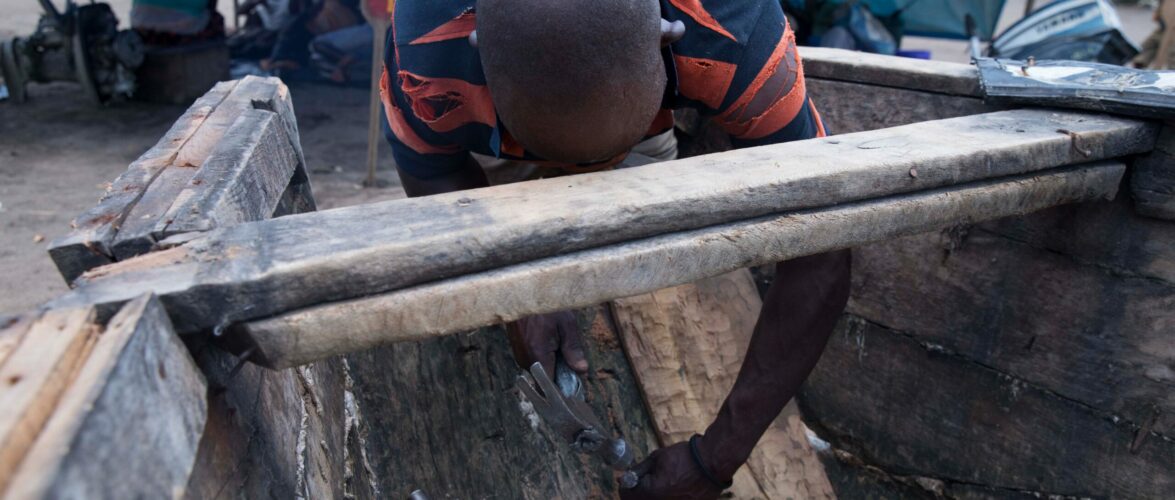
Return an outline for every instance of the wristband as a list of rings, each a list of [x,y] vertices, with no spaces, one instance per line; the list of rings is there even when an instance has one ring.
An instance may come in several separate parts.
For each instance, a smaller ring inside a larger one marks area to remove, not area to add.
[[[729,488],[733,485],[733,480],[725,481],[726,482],[721,481],[707,469],[703,462],[699,451],[697,447],[696,440],[701,435],[695,434],[689,439],[689,445],[692,457],[701,472],[710,482],[724,490]]]

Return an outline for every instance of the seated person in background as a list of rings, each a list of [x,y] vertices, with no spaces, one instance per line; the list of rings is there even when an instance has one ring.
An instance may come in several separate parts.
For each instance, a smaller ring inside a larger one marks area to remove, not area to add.
[[[363,23],[363,18],[359,8],[359,0],[303,0],[290,2],[290,12],[296,14],[281,31],[269,57],[261,60],[260,67],[266,71],[299,70],[308,64],[310,55],[309,48],[313,37]]]
[[[357,84],[365,87],[369,85],[371,75],[373,32],[371,25],[364,23],[333,31],[317,36],[310,42],[310,62],[320,76],[332,82],[342,84]]]
[[[515,179],[568,174],[613,168],[632,150],[663,160],[676,157],[671,109],[692,107],[727,131],[738,148],[823,136],[824,130],[813,103],[808,100],[793,34],[778,3],[743,0],[598,0],[588,3],[566,0],[398,0],[389,32],[381,91],[389,127],[388,134],[404,189],[412,197],[489,185],[486,167],[496,176],[504,166],[526,164],[524,174],[503,176]],[[850,258],[847,249],[779,263],[738,378],[713,423],[692,441],[701,455],[696,461],[687,442],[655,451],[637,469],[642,475],[638,486],[621,494],[626,498],[717,498],[815,364],[848,298]],[[588,368],[570,312],[529,317],[507,327],[516,358],[523,367],[539,361],[552,373],[557,350],[574,370],[584,374]]]

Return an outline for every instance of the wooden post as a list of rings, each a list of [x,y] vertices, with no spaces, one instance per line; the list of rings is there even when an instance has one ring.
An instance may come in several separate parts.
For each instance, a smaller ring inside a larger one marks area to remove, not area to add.
[[[365,0],[360,3],[362,14],[373,29],[372,64],[369,101],[369,121],[367,147],[367,176],[362,184],[366,187],[379,187],[376,176],[381,129],[380,116],[381,103],[380,98],[380,81],[382,73],[387,31],[390,24],[390,14],[394,4],[394,0]]]

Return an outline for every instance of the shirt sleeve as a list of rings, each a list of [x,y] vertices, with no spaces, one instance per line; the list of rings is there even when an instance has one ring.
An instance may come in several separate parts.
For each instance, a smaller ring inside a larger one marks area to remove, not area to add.
[[[424,180],[445,176],[468,167],[468,152],[457,145],[446,142],[421,123],[419,119],[411,114],[411,106],[404,106],[407,101],[399,85],[392,84],[396,71],[395,50],[393,37],[388,35],[388,43],[385,50],[384,67],[380,81],[380,97],[383,107],[385,120],[383,129],[385,137],[391,147],[397,168],[401,172],[416,178]]]
[[[781,10],[777,7],[764,9],[763,18],[745,44],[743,59],[738,66],[742,69],[732,83],[730,91],[739,93],[726,108],[719,111],[714,120],[730,135],[735,147],[763,145],[824,136],[825,130],[814,105],[807,96],[802,63],[796,47],[794,35]],[[745,71],[749,67],[756,71]]]

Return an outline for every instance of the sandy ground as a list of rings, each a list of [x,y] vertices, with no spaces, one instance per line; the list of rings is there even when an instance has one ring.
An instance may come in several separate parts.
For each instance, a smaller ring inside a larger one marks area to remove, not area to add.
[[[71,218],[96,202],[105,183],[112,180],[160,137],[185,107],[131,103],[101,108],[88,103],[75,84],[32,85],[29,102],[19,106],[8,101],[0,102],[0,315],[31,309],[67,289],[45,252],[48,241],[67,232]],[[292,90],[302,141],[320,208],[328,208],[402,197],[386,143],[380,146],[380,178],[388,183],[386,188],[362,188],[359,183],[365,177],[367,101],[367,90],[296,82]],[[0,38],[29,34],[34,28],[40,11],[35,0],[2,0],[5,15],[0,16]],[[914,38],[905,40],[904,48],[930,49],[936,59],[966,62],[965,43]],[[1141,8],[1119,8],[1128,36],[1139,43],[1152,29],[1149,11]],[[1023,15],[1023,0],[1008,2],[1001,25],[1007,26]],[[124,23],[128,16],[130,0],[109,1]],[[232,5],[226,0],[220,1],[222,12]]]

